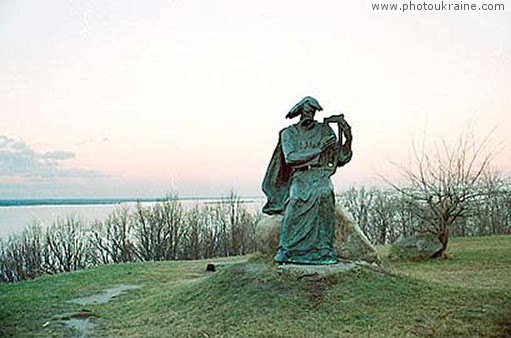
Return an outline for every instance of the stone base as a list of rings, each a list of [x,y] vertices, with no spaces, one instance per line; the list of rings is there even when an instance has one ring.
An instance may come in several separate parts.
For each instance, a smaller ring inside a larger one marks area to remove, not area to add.
[[[366,262],[362,261],[347,261],[345,262],[339,262],[335,264],[325,265],[312,265],[290,264],[286,264],[278,266],[278,271],[281,273],[289,273],[304,277],[311,275],[323,277],[339,273],[347,272],[355,269],[359,269],[365,267],[377,267],[376,263],[370,264]]]
[[[336,219],[334,247],[337,253],[337,258],[358,261],[365,261],[371,263],[380,261],[376,250],[371,244],[365,235],[354,221],[352,217],[341,205],[336,204],[335,215]],[[275,255],[277,251],[279,244],[280,227],[283,217],[282,215],[277,215],[267,216],[265,214],[256,226],[256,240],[257,250],[264,255]]]

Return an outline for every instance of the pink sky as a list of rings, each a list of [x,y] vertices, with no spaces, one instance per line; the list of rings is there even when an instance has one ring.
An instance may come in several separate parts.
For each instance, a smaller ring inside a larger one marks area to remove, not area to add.
[[[354,159],[337,173],[333,181],[339,190],[354,184],[379,184],[379,172],[397,177],[390,162],[407,163],[413,141],[426,135],[428,143],[458,135],[469,125],[482,137],[495,128],[491,141],[504,147],[494,165],[507,175],[511,170],[511,161],[508,156],[511,137],[511,13],[387,13],[371,11],[371,2],[311,1],[118,1],[14,1],[0,3],[0,157],[0,197],[99,196],[161,196],[174,188],[183,196],[214,196],[227,194],[232,187],[242,195],[260,195],[260,184],[277,139],[278,131],[291,122],[284,118],[288,110],[306,94],[317,98],[325,110],[317,118],[343,112],[354,129]]]

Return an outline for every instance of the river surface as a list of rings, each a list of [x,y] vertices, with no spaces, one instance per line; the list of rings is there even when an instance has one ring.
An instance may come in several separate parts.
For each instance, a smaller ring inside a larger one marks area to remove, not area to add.
[[[0,239],[9,237],[9,235],[18,234],[22,232],[24,228],[33,223],[39,223],[43,228],[51,224],[59,218],[64,218],[72,216],[82,220],[84,224],[89,224],[95,220],[103,220],[116,209],[127,207],[134,211],[137,202],[123,202],[121,203],[97,204],[84,204],[76,205],[56,204],[12,206],[4,206],[0,207]],[[242,199],[249,211],[254,212],[258,210],[265,201],[261,198]],[[217,203],[221,200],[210,199],[206,200],[198,199],[182,200],[183,206],[188,207],[197,204]],[[148,206],[157,202],[142,202],[142,205]]]

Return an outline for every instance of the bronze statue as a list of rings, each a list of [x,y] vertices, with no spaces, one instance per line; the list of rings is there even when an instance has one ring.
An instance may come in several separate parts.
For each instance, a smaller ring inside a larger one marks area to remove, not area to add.
[[[330,178],[335,172],[337,168],[349,162],[352,156],[351,146],[352,138],[351,129],[343,115],[335,115],[324,119],[323,124],[314,120],[315,112],[323,110],[317,100],[308,95],[295,105],[285,117],[290,118],[300,116],[300,121],[280,131],[279,141],[271,159],[262,186],[263,191],[267,197],[267,202],[263,209],[266,214],[284,214],[280,232],[280,240],[279,249],[275,257],[277,263],[327,264],[336,263],[336,254],[333,246],[335,218],[335,200],[334,189]],[[337,123],[339,138],[338,139],[328,123]]]

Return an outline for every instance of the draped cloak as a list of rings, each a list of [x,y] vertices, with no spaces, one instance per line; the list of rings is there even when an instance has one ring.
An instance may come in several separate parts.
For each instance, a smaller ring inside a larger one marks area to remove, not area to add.
[[[292,168],[286,164],[281,145],[281,137],[283,130],[279,132],[279,139],[268,166],[267,171],[262,184],[262,189],[267,197],[267,202],[263,207],[262,212],[271,215],[278,214],[282,214],[284,210],[286,202],[289,196],[289,188],[292,172]]]

